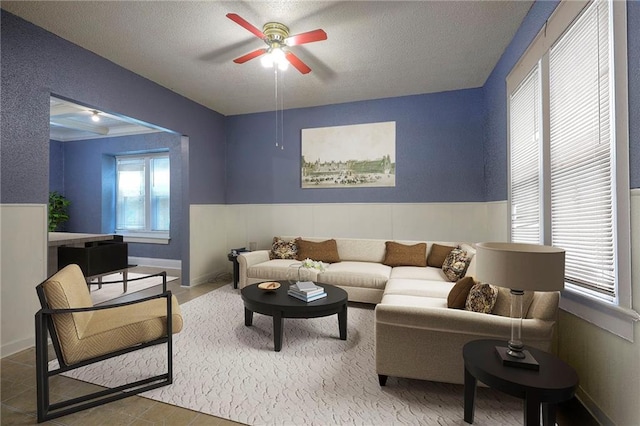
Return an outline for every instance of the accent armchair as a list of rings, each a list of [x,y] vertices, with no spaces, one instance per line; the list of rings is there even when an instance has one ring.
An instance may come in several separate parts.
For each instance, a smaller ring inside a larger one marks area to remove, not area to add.
[[[72,264],[65,267],[36,287],[41,309],[35,314],[36,338],[37,411],[38,423],[121,399],[169,384],[173,382],[172,357],[172,335],[182,330],[183,322],[177,299],[166,288],[166,272],[153,275],[163,277],[163,293],[142,299],[113,305],[93,306],[84,276],[79,266]],[[165,373],[61,402],[50,404],[49,387],[50,377],[87,365],[150,346],[167,343],[167,369]],[[57,369],[48,370],[48,334],[50,338],[59,364]]]

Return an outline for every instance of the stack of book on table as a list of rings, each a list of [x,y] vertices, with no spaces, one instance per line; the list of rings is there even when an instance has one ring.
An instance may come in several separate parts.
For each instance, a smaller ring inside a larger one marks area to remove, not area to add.
[[[296,284],[292,284],[289,288],[288,293],[291,296],[304,301],[309,302],[323,298],[327,296],[327,293],[325,292],[323,287],[318,286],[314,283],[310,281],[306,281],[304,282],[297,282]]]

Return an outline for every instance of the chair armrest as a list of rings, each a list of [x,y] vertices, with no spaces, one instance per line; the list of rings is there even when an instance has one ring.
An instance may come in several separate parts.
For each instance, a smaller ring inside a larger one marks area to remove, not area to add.
[[[257,250],[259,251],[245,252],[239,253],[237,259],[239,268],[239,272],[238,283],[239,288],[244,288],[247,284],[247,269],[252,266],[264,262],[269,261],[269,250]]]
[[[124,306],[143,303],[152,300],[160,298],[166,298],[170,301],[172,296],[171,291],[167,291],[160,294],[151,296],[144,298],[131,301],[114,304],[97,306],[80,308],[68,308],[60,309],[42,308],[37,312],[46,315],[59,314],[83,312],[89,312],[108,309],[112,309]],[[170,303],[169,304],[169,311],[170,309]]]
[[[167,275],[166,270],[158,273],[142,276],[142,277],[127,279],[127,283],[158,276],[162,277],[163,292],[167,292]],[[124,280],[119,280],[103,281],[99,283],[100,285],[118,284],[122,284],[126,280],[122,279]],[[93,284],[98,284],[98,283],[90,283]]]

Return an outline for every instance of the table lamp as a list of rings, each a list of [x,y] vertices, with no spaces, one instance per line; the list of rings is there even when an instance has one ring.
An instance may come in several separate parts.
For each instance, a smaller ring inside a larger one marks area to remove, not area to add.
[[[476,279],[482,282],[510,289],[511,297],[511,335],[507,347],[496,346],[496,350],[502,361],[503,365],[538,370],[538,364],[529,351],[523,350],[523,344],[521,335],[522,319],[522,300],[524,291],[561,291],[564,287],[565,251],[556,247],[541,245],[517,243],[487,242],[476,244]]]

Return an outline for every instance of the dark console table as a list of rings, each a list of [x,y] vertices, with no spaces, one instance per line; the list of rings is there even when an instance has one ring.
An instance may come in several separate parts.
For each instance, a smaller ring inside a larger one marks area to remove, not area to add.
[[[61,245],[57,247],[57,267],[60,269],[69,264],[77,264],[81,269],[88,282],[93,277],[99,277],[106,274],[124,270],[128,267],[128,246],[123,240],[121,236],[112,236],[110,240],[87,241],[81,246],[71,246]],[[126,293],[126,274],[124,275],[124,290]]]
[[[504,366],[496,354],[495,346],[506,346],[506,342],[495,340],[477,340],[467,343],[463,348],[463,354],[465,370],[464,387],[464,418],[465,422],[472,424],[474,419],[474,404],[477,380],[492,388],[499,390],[510,395],[524,399],[524,424],[528,426],[540,426],[540,405],[542,405],[544,425],[555,425],[556,409],[556,404],[572,398],[578,386],[578,375],[573,368],[552,354],[531,347],[525,346],[539,363],[539,371]]]

